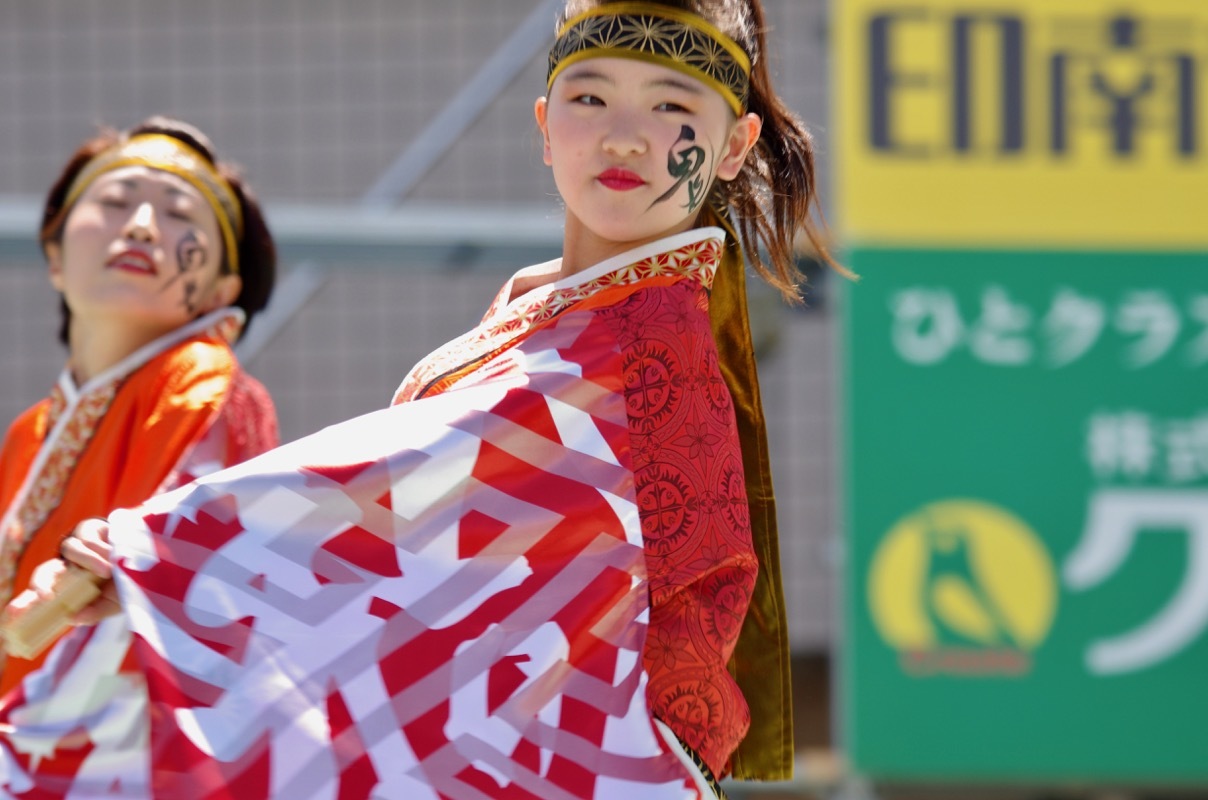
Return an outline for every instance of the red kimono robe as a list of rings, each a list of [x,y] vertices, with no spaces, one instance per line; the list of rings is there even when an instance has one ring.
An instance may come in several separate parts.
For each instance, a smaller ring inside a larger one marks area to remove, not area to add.
[[[651,710],[720,777],[727,772],[728,760],[750,725],[748,706],[727,667],[747,611],[759,565],[753,548],[740,445],[732,401],[719,365],[709,317],[709,291],[722,254],[722,231],[706,228],[625,253],[560,283],[544,285],[512,300],[514,283],[528,272],[545,272],[549,264],[522,271],[502,288],[478,327],[425,358],[408,376],[394,399],[399,402],[445,391],[485,357],[514,345],[543,321],[587,304],[611,332],[622,366],[622,383],[650,590],[651,618],[642,660],[650,679],[647,691]]]

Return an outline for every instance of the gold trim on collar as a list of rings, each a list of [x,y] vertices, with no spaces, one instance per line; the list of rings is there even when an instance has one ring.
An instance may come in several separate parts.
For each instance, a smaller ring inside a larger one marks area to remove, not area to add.
[[[549,54],[547,91],[562,71],[574,63],[593,57],[628,57],[670,67],[700,80],[723,96],[737,116],[745,111],[749,93],[750,60],[739,44],[698,15],[678,9],[640,2],[603,4],[574,17],[562,26]]]
[[[166,134],[148,133],[135,136],[98,154],[79,173],[67,193],[63,208],[69,208],[101,174],[126,166],[144,166],[175,174],[196,188],[214,211],[224,242],[228,263],[233,274],[239,274],[238,241],[242,233],[243,222],[239,201],[230,185],[206,158],[182,141]]]

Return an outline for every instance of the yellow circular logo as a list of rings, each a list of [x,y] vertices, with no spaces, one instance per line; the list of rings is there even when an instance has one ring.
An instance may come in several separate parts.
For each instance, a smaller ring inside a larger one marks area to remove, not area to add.
[[[1008,673],[1025,671],[1030,665],[1029,653],[1046,638],[1055,616],[1057,588],[1054,566],[1040,538],[1021,520],[1002,508],[980,501],[960,499],[932,503],[897,522],[883,540],[872,560],[868,583],[869,603],[874,624],[883,639],[901,653],[904,667],[913,672]]]

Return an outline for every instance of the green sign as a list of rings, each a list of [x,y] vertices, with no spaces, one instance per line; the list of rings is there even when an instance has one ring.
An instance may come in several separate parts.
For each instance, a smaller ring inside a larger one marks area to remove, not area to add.
[[[859,249],[847,261],[863,278],[845,293],[846,495],[847,547],[842,710],[845,745],[856,769],[877,778],[963,780],[1114,780],[1208,784],[1208,317],[1208,257],[1196,254]]]

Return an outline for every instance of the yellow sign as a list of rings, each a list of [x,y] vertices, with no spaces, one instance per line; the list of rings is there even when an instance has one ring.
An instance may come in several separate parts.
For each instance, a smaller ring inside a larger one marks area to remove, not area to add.
[[[836,33],[835,123],[830,134],[839,157],[838,216],[847,244],[1113,248],[1200,250],[1208,246],[1208,2],[1201,0],[959,0],[833,0]]]
[[[898,652],[903,669],[914,674],[969,674],[1020,675],[1031,669],[1031,653],[1045,640],[1054,619],[1058,589],[1053,563],[1040,539],[1026,524],[1004,509],[979,501],[961,499],[933,503],[899,521],[883,540],[873,559],[868,580],[869,606],[875,626],[882,638]]]

